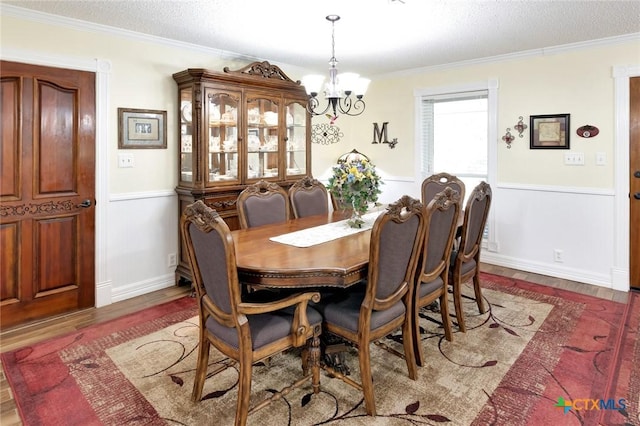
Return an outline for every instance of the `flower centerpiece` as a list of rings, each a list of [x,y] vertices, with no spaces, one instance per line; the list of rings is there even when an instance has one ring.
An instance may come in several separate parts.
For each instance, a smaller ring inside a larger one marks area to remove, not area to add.
[[[369,203],[376,203],[381,192],[379,186],[383,183],[376,171],[375,166],[365,159],[360,158],[355,160],[340,163],[333,167],[333,174],[329,179],[329,183],[328,187],[334,197],[344,205],[352,207],[352,216],[347,223],[352,227],[356,227],[360,228],[364,222],[361,217],[367,210]]]

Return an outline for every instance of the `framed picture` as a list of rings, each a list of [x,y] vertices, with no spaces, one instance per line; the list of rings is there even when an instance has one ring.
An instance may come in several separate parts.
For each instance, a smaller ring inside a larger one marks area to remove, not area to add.
[[[570,114],[554,114],[552,115],[535,115],[530,116],[530,149],[570,149]]]
[[[118,108],[118,149],[150,149],[154,148],[167,149],[166,122],[166,111]]]

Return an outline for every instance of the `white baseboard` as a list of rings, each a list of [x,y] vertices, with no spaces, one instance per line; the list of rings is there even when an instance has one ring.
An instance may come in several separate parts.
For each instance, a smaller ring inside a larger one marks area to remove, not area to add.
[[[133,283],[117,288],[111,295],[111,302],[113,303],[149,293],[158,290],[170,287],[175,285],[175,274],[168,274],[163,276],[157,277],[152,279]]]
[[[625,291],[629,291],[630,289],[629,270],[626,270],[618,268],[612,268],[612,287],[614,290]]]
[[[481,261],[489,264],[511,268],[533,273],[574,281],[622,291],[629,291],[629,285],[623,286],[622,285],[614,286],[613,277],[605,275],[589,273],[585,271],[576,269],[559,266],[552,264],[547,264],[527,261],[522,259],[512,258],[485,251],[481,253]]]
[[[111,280],[99,283],[96,285],[95,302],[95,307],[100,307],[108,305],[113,303],[112,296],[112,282]]]

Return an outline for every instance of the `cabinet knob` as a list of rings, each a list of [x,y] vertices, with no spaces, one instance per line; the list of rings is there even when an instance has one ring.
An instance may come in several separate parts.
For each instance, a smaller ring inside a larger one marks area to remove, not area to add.
[[[640,178],[640,171],[635,171],[634,176],[636,178]]]
[[[640,192],[638,192],[634,194],[634,198],[638,200],[640,200]]]

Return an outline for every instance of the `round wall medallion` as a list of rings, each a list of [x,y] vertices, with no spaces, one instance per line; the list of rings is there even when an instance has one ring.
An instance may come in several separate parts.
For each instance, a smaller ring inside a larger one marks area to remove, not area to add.
[[[576,132],[578,136],[585,138],[590,138],[595,136],[599,133],[599,129],[597,127],[589,125],[584,125],[586,126],[579,127]]]

